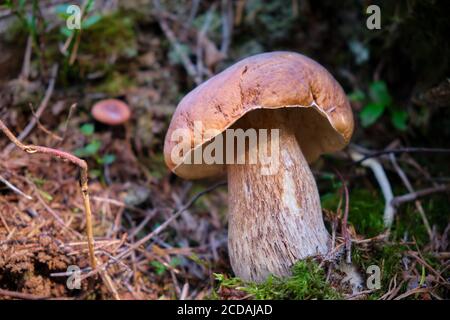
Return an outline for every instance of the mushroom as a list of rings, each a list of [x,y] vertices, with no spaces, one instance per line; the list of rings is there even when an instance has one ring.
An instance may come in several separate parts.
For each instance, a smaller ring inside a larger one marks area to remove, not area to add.
[[[98,121],[105,124],[114,126],[123,124],[129,119],[131,114],[130,109],[127,104],[120,100],[114,99],[106,99],[98,102],[94,105],[91,111],[92,116]]]
[[[200,85],[184,97],[179,103],[171,121],[165,140],[164,153],[167,166],[177,175],[186,179],[199,179],[227,174],[229,204],[228,227],[228,244],[230,261],[235,274],[243,280],[261,282],[271,274],[282,276],[290,275],[292,264],[307,257],[326,254],[329,249],[329,235],[324,225],[318,189],[308,164],[315,160],[323,153],[338,151],[347,145],[353,132],[353,117],[350,105],[342,88],[325,68],[306,56],[291,52],[273,52],[255,55],[242,60]],[[240,128],[243,133],[250,129],[272,131],[270,144],[259,136],[257,145],[251,143],[247,134],[248,146],[240,150],[233,143]],[[268,149],[271,155],[278,155],[269,163],[258,156],[257,162],[250,160],[257,150]],[[211,157],[224,161],[195,161],[197,153],[204,157],[209,153]],[[266,172],[272,164],[275,168],[274,172]],[[188,137],[180,136],[180,132],[186,133]]]

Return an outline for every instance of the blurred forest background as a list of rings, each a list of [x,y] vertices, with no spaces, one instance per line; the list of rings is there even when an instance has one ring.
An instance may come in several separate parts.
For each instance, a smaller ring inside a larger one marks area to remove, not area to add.
[[[107,270],[100,275],[90,273],[85,234],[86,224],[77,171],[72,165],[45,155],[28,154],[15,147],[0,133],[0,298],[137,299],[322,299],[449,299],[450,164],[450,89],[449,2],[433,0],[367,1],[250,0],[172,1],[144,0],[126,1],[108,0],[66,1],[1,0],[0,5],[0,119],[26,142],[71,152],[88,161],[97,259]],[[198,84],[244,57],[257,53],[276,50],[289,50],[307,55],[326,67],[344,88],[354,109],[356,129],[350,148],[338,154],[326,156],[312,166],[320,192],[328,230],[335,234],[337,246],[345,241],[342,230],[350,235],[352,245],[349,254],[354,266],[365,280],[367,266],[376,265],[381,268],[381,288],[356,293],[340,281],[332,261],[303,261],[295,265],[292,278],[285,279],[271,278],[264,284],[245,283],[233,277],[227,255],[227,191],[222,187],[208,190],[216,181],[189,182],[176,177],[167,170],[162,155],[164,137],[172,114],[179,100]],[[131,119],[123,126],[112,127],[96,122],[90,113],[93,103],[106,98],[118,98],[131,107]],[[80,290],[68,290],[66,268],[71,265],[80,266],[85,277]],[[82,10],[81,30],[69,30],[66,25],[69,4],[78,4]],[[381,30],[368,30],[366,7],[376,3],[381,9]],[[373,173],[374,165],[386,175],[394,196],[393,201],[385,201],[386,188],[380,188],[380,178]],[[382,225],[386,205],[396,212],[391,229]],[[349,194],[347,222],[343,218],[346,189]],[[356,161],[368,156],[371,164]]]

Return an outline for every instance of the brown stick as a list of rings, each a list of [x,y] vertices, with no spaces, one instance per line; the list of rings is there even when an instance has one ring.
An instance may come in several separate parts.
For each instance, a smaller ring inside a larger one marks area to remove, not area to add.
[[[29,300],[42,300],[50,298],[47,296],[38,296],[30,294],[19,292],[12,291],[1,289],[0,290],[0,295],[18,299]]]
[[[340,173],[336,169],[336,172],[338,176],[342,183],[343,191],[344,189],[345,201],[345,207],[344,214],[342,218],[341,227],[341,232],[344,238],[346,253],[346,261],[347,263],[351,263],[351,242],[347,226],[348,225],[349,203],[349,193],[345,179],[344,179]]]
[[[436,148],[414,147],[409,147],[407,148],[400,148],[396,149],[384,150],[372,152],[366,155],[362,158],[358,160],[353,162],[353,164],[358,164],[370,158],[379,157],[383,155],[390,154],[412,153],[450,153],[450,149],[442,148]]]
[[[403,203],[413,201],[420,197],[421,197],[436,193],[443,192],[450,190],[450,186],[444,185],[437,185],[439,186],[424,189],[413,192],[400,196],[394,198],[391,203],[395,206],[398,206]]]
[[[25,145],[17,138],[15,136],[4,123],[0,119],[0,129],[11,141],[15,145],[22,150],[30,154],[39,153],[45,154],[68,161],[77,166],[81,169],[81,175],[80,182],[84,205],[86,218],[86,224],[90,262],[92,268],[95,269],[96,265],[96,260],[94,254],[94,242],[92,226],[92,214],[90,206],[88,186],[88,166],[85,160],[83,160],[69,153],[63,151],[42,146],[32,145]]]
[[[405,186],[410,193],[414,193],[415,191],[411,183],[403,170],[399,165],[397,162],[395,155],[391,153],[389,156],[392,164],[397,173]],[[419,200],[415,200],[415,205],[421,217],[426,229],[430,239],[431,241],[433,237],[433,233],[431,227],[421,203]]]

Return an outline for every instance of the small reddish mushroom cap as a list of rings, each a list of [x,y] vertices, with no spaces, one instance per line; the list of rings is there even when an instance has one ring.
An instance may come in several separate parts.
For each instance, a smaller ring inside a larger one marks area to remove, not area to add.
[[[91,111],[92,116],[98,121],[105,124],[112,125],[119,125],[125,123],[129,119],[131,114],[130,109],[127,104],[122,101],[115,99],[106,99],[98,102],[94,105]]]

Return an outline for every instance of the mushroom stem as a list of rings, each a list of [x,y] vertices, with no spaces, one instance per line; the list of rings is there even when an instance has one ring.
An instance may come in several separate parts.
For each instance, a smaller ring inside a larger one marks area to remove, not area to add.
[[[248,114],[236,125],[241,128],[252,128],[279,129],[278,139],[279,153],[277,173],[270,175],[262,175],[263,165],[259,159],[256,164],[236,164],[227,165],[229,197],[229,235],[228,241],[230,261],[235,274],[243,280],[259,282],[264,281],[269,275],[286,276],[290,274],[292,265],[300,259],[327,252],[329,235],[324,225],[318,190],[314,178],[290,125],[282,112],[268,111]],[[250,146],[245,151],[247,160],[250,153],[255,151]],[[265,147],[259,142],[255,148]],[[268,139],[275,147],[274,140]]]

